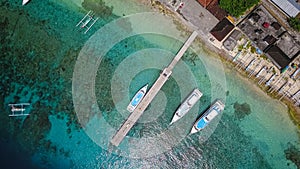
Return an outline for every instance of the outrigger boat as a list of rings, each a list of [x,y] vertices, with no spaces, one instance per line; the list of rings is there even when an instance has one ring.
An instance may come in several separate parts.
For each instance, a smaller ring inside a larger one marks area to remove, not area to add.
[[[220,100],[218,100],[204,113],[203,114],[195,123],[191,130],[190,134],[196,133],[197,132],[203,129],[219,114],[224,110],[225,104]]]
[[[26,5],[30,0],[23,0],[22,3],[22,5]]]
[[[24,113],[26,109],[25,108],[24,106],[28,106],[31,104],[27,103],[21,103],[17,104],[9,104],[10,108],[11,106],[11,112],[13,113],[8,116],[25,116],[29,115],[28,113]]]
[[[96,22],[99,18],[97,17],[98,18],[94,18],[94,13],[91,11],[90,11],[81,19],[83,20],[79,21],[77,25],[76,26],[76,27],[80,25],[80,27],[81,29],[86,28],[86,29],[84,33],[85,34],[87,33]]]
[[[145,95],[147,90],[148,84],[146,85],[139,90],[135,95],[128,106],[127,105],[127,109],[129,112],[133,112],[137,106],[141,101]]]
[[[170,124],[170,125],[175,122],[181,118],[190,111],[190,110],[194,105],[202,96],[203,95],[198,88],[197,88],[192,91],[192,92],[184,101],[176,111],[174,115]]]

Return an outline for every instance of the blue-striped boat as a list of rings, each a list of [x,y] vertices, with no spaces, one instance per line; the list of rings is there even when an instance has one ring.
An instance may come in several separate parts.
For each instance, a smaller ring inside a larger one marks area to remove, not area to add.
[[[128,106],[127,105],[127,109],[129,112],[133,112],[137,106],[141,101],[145,95],[147,90],[148,84],[146,85],[139,90],[135,95]]]
[[[192,134],[197,132],[205,128],[210,122],[212,120],[219,114],[224,110],[225,104],[220,100],[218,100],[204,113],[203,114],[195,123],[192,129],[191,130],[190,134]]]

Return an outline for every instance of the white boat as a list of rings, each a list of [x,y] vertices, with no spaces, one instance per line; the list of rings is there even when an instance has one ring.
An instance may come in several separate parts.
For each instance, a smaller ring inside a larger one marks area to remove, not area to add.
[[[196,88],[192,92],[184,101],[176,111],[174,115],[170,124],[170,125],[178,120],[184,116],[194,105],[202,96],[203,95],[200,91],[200,90]]]
[[[84,28],[86,25],[87,27],[87,25],[92,19],[92,17],[90,15],[86,20],[86,21],[82,23],[81,28]]]
[[[212,120],[219,114],[224,110],[225,104],[220,100],[218,100],[204,113],[203,114],[195,123],[192,128],[190,134],[192,134],[197,132],[205,128],[211,121]]]
[[[137,106],[141,101],[145,95],[147,90],[148,84],[146,85],[139,90],[135,95],[128,106],[127,105],[127,109],[129,112],[133,112]]]
[[[22,3],[22,5],[26,5],[30,0],[23,0]]]
[[[83,29],[85,28],[86,30],[85,29],[84,34],[86,34],[96,22],[99,18],[97,17],[95,17],[95,13],[93,11],[89,11],[77,24],[76,26],[77,28],[80,24],[80,28]]]
[[[30,103],[21,103],[17,104],[9,104],[9,105],[11,108],[11,114],[8,116],[26,116],[30,114],[26,113],[23,113],[26,111],[25,107],[30,105]]]

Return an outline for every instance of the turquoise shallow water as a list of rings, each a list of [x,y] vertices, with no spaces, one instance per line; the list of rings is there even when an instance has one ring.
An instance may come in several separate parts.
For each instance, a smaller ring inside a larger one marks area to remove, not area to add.
[[[84,44],[96,29],[92,29],[90,34],[83,35],[74,26],[84,14],[78,7],[58,1],[34,1],[22,8],[16,0],[6,1],[2,0],[0,4],[1,58],[1,81],[0,85],[1,93],[0,139],[1,155],[1,168],[281,168],[296,168],[297,159],[299,168],[300,147],[299,134],[287,115],[287,109],[280,103],[271,99],[258,90],[246,79],[242,78],[229,68],[222,69],[214,64],[215,60],[206,53],[200,50],[197,57],[193,58],[193,54],[191,50],[176,67],[171,78],[166,84],[142,117],[129,133],[128,138],[120,146],[120,150],[110,153],[106,147],[107,135],[115,132],[128,115],[127,111],[122,111],[130,99],[138,89],[146,83],[152,84],[158,75],[160,68],[168,64],[182,43],[176,39],[161,35],[152,34],[136,35],[125,39],[114,45],[102,59],[96,72],[95,79],[95,96],[100,112],[91,117],[83,128],[80,124],[74,108],[72,96],[72,85],[73,71],[80,51]],[[193,135],[188,135],[189,130],[198,115],[208,107],[216,94],[223,98],[226,103],[226,109],[213,126],[204,132]],[[195,108],[175,125],[168,126],[174,112],[182,100],[195,86],[205,94]],[[31,115],[25,119],[8,117],[9,110],[7,103],[28,102],[32,103],[29,110]],[[102,15],[94,28],[99,28],[110,21],[119,18],[116,14]],[[225,71],[226,79],[226,84],[214,84],[211,75],[218,79],[221,71]],[[179,141],[168,142],[167,132],[178,135]],[[140,148],[134,148],[131,143],[135,142],[150,145]],[[102,122],[109,124],[109,128],[102,127]],[[100,3],[101,8],[105,11],[109,10]],[[208,72],[206,65],[212,66]],[[128,77],[131,71],[133,76]]]

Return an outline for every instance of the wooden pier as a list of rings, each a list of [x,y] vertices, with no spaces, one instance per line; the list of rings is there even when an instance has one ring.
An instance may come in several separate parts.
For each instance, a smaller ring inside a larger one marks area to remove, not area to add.
[[[123,124],[116,134],[114,136],[111,141],[111,142],[114,146],[118,146],[124,138],[129,131],[140,117],[151,102],[157,94],[161,88],[168,79],[171,74],[173,69],[177,63],[181,58],[185,52],[189,47],[198,34],[195,30],[192,34],[184,44],[180,50],[172,61],[169,65],[169,66],[164,69],[156,81],[147,93],[143,99],[133,112],[132,112],[128,118]]]

